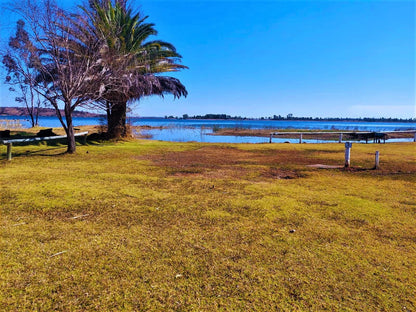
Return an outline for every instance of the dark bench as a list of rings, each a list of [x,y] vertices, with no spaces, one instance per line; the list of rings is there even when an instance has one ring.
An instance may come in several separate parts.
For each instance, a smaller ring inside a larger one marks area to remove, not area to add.
[[[388,140],[388,135],[387,133],[377,132],[370,132],[368,133],[353,133],[349,134],[351,138],[351,139],[360,140],[365,140],[367,144],[369,140],[372,139],[374,143],[381,143],[381,141],[382,139],[384,144],[387,138]]]

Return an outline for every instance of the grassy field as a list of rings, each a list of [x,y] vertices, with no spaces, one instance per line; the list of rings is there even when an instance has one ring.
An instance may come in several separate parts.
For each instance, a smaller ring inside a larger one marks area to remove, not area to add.
[[[14,159],[7,163],[5,146],[0,146],[1,266],[0,311],[343,311],[416,311],[416,143],[354,144],[351,156],[352,169],[321,169],[307,165],[343,165],[344,144],[241,144],[166,143],[142,140],[115,144],[93,144],[78,146],[77,155],[64,155],[65,146],[36,145],[13,147]],[[380,151],[380,170],[372,170],[375,150]]]

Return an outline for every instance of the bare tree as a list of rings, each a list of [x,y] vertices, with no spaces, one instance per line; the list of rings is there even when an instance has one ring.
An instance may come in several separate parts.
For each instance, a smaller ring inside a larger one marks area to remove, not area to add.
[[[73,111],[78,107],[85,106],[100,98],[106,73],[101,64],[99,53],[100,42],[96,37],[92,36],[90,26],[83,16],[69,13],[61,9],[51,0],[23,0],[14,5],[14,10],[22,16],[29,28],[27,33],[29,36],[28,40],[31,44],[25,47],[26,51],[30,56],[28,66],[33,67],[38,73],[34,87],[35,91],[45,98],[51,106],[55,108],[56,114],[62,125],[67,135],[68,142],[67,153],[74,153],[76,149],[72,116]]]
[[[34,127],[38,125],[38,120],[40,104],[41,102],[39,94],[35,91],[36,77],[39,75],[35,68],[30,64],[31,54],[31,43],[29,40],[29,36],[24,27],[24,21],[20,20],[17,23],[16,32],[15,36],[10,38],[9,41],[7,52],[3,55],[2,62],[7,71],[5,83],[10,85],[9,91],[19,92],[21,95],[15,98],[16,101],[25,105],[29,117],[31,121],[31,126]]]

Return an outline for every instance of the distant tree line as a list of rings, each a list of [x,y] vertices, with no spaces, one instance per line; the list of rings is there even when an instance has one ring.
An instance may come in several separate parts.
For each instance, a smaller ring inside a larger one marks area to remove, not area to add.
[[[330,117],[297,117],[292,114],[288,114],[287,116],[275,115],[267,117],[254,118],[237,116],[232,117],[232,116],[224,114],[210,114],[191,116],[184,113],[182,117],[169,116],[165,116],[165,118],[170,119],[210,119],[233,120],[288,120],[311,121],[348,121],[381,122],[415,122],[416,118],[403,119],[399,118],[383,118],[385,117],[377,118],[371,118],[367,117],[361,118],[352,118]]]
[[[223,114],[209,114],[201,115],[189,116],[188,114],[184,114],[182,117],[182,119],[219,119],[224,120],[231,119],[240,120],[247,119],[247,118],[239,116],[235,116],[233,117],[229,115]],[[169,116],[169,118],[172,117],[174,116]]]
[[[331,117],[296,117],[291,114],[290,114],[285,117],[283,117],[280,115],[274,115],[271,117],[262,117],[259,119],[278,120],[298,120],[302,121],[303,120],[308,121],[306,120],[317,121],[356,121],[377,122],[415,122],[416,118],[403,119],[399,118],[384,118],[386,117],[374,118],[367,117],[359,118],[353,118]]]
[[[15,35],[10,37],[7,48],[2,54],[2,63],[7,71],[5,83],[9,85],[12,92],[18,92],[17,101],[25,104],[31,118],[33,127],[37,124],[37,118],[41,102],[53,108],[67,135],[68,141],[67,153],[74,153],[76,148],[72,118],[76,108],[87,110],[102,110],[107,114],[107,138],[118,138],[126,136],[126,112],[130,103],[145,96],[171,94],[175,97],[187,96],[187,89],[178,79],[161,74],[187,68],[180,64],[181,57],[172,44],[159,40],[150,41],[149,37],[157,35],[154,25],[146,22],[147,17],[131,9],[125,0],[90,0],[75,11],[63,10],[54,0],[15,0],[11,9],[23,18],[17,22]]]

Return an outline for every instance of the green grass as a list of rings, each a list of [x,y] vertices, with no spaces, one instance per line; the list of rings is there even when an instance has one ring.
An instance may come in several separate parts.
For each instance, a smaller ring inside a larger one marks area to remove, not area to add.
[[[412,143],[368,144],[354,144],[351,157],[352,169],[318,169],[306,166],[314,164],[343,165],[344,144],[213,144],[137,141],[114,144],[79,146],[76,155],[64,155],[65,146],[34,145],[13,147],[14,159],[6,162],[6,147],[0,146],[1,257],[0,310],[5,311],[346,311],[416,311],[416,191],[416,145]],[[380,151],[381,170],[373,170],[375,149]]]

